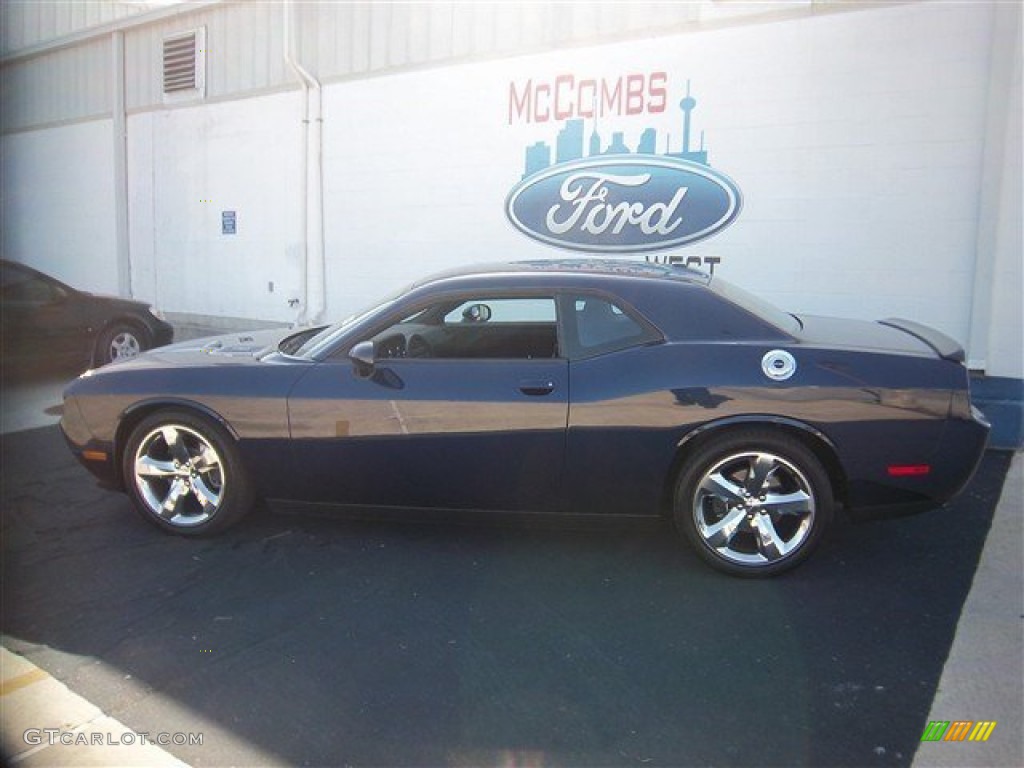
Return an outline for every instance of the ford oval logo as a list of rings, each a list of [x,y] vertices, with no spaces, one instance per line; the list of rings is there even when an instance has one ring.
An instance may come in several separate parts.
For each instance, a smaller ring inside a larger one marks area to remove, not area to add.
[[[556,165],[524,179],[512,189],[506,201],[506,214],[515,227],[531,238],[564,249],[594,252],[631,253],[672,248],[702,240],[729,226],[736,218],[742,206],[741,191],[729,177],[703,165],[672,156],[631,156],[592,158]]]

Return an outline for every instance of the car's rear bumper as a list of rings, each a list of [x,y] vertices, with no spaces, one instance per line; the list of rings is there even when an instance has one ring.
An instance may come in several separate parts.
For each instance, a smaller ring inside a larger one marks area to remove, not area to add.
[[[968,419],[952,419],[947,422],[941,439],[927,462],[927,472],[902,476],[853,480],[849,489],[847,511],[852,518],[860,520],[902,516],[919,513],[939,506],[959,494],[971,480],[979,465],[987,445],[990,424],[980,410],[972,406]]]

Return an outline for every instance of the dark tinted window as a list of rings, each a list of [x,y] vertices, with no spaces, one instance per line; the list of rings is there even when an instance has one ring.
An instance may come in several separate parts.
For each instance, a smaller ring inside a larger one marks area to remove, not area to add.
[[[29,271],[8,264],[4,264],[0,273],[0,295],[4,301],[40,303],[46,303],[58,300],[64,296],[64,291],[57,285]]]
[[[447,300],[428,306],[374,336],[375,355],[380,358],[487,359],[523,359],[552,358],[558,356],[558,337],[554,297],[496,297],[478,296],[455,301]]]
[[[780,329],[789,333],[797,333],[800,329],[799,321],[791,315],[781,310],[770,303],[720,278],[714,278],[710,284],[711,290],[734,304]]]
[[[659,335],[645,323],[628,313],[624,308],[604,297],[591,295],[566,296],[562,303],[568,337],[572,338],[575,357],[586,357],[627,348],[658,339]]]

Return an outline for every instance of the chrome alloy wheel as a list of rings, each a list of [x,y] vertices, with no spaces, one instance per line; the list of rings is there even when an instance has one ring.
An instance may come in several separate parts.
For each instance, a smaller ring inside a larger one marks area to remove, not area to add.
[[[697,482],[693,497],[692,514],[697,533],[708,547],[726,561],[745,566],[768,565],[788,558],[806,541],[814,526],[816,505],[811,483],[802,471],[784,458],[766,451],[747,451],[730,455],[709,467]]]
[[[174,527],[193,527],[207,522],[220,508],[224,495],[224,475],[222,459],[210,442],[198,432],[184,425],[168,423],[149,431],[138,444],[133,463],[135,484],[142,501],[150,512]]]
[[[107,352],[110,360],[115,361],[133,358],[139,355],[142,351],[142,347],[138,338],[132,331],[123,330],[111,338]]]

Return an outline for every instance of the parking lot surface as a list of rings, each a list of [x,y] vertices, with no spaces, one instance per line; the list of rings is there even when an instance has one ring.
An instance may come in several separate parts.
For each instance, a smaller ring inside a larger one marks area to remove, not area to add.
[[[124,496],[100,490],[67,452],[56,427],[44,427],[2,437],[4,532],[2,630],[6,647],[30,659],[135,732],[203,732],[203,745],[168,746],[169,753],[191,765],[292,763],[314,765],[908,765],[917,749],[1008,465],[1010,454],[988,453],[970,488],[953,505],[915,517],[864,525],[838,524],[817,555],[794,573],[771,581],[742,581],[711,572],[667,528],[587,530],[402,522],[378,523],[262,511],[220,538],[194,541],[163,535],[137,517]]]

